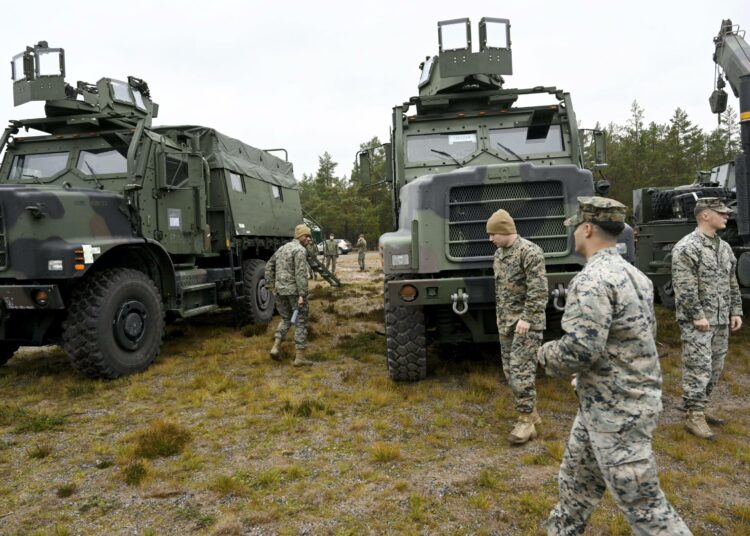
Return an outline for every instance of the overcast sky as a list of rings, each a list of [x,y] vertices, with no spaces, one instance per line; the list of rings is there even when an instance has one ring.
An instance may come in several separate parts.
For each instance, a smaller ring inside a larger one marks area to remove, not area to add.
[[[298,178],[316,171],[319,155],[328,150],[339,164],[338,173],[349,175],[358,145],[376,135],[387,140],[392,107],[417,94],[418,63],[437,52],[437,20],[470,17],[475,43],[478,39],[477,24],[482,16],[508,18],[511,24],[514,75],[506,77],[506,87],[556,86],[571,92],[578,119],[584,127],[626,121],[634,99],[645,109],[647,121],[666,122],[678,106],[686,110],[692,121],[709,130],[717,123],[708,106],[714,75],[712,39],[724,17],[750,29],[749,0],[589,1],[397,1],[363,2],[341,1],[291,2],[173,1],[65,2],[40,1],[4,3],[0,51],[6,58],[5,84],[0,84],[0,115],[3,120],[42,116],[42,104],[32,103],[13,108],[10,57],[42,39],[66,50],[67,82],[82,80],[94,83],[103,76],[125,80],[128,74],[147,80],[161,113],[154,124],[196,124],[210,126],[259,148],[286,147]],[[730,93],[730,104],[737,110],[738,102]]]

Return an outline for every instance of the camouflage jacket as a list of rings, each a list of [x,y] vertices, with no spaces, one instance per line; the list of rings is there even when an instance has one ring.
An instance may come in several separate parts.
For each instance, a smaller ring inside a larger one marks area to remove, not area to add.
[[[265,274],[266,285],[268,289],[280,295],[297,295],[307,298],[308,290],[308,269],[306,249],[295,239],[281,246],[273,255],[266,265]]]
[[[494,256],[493,266],[495,278],[496,309],[498,330],[505,334],[512,332],[519,318],[529,322],[531,330],[544,330],[546,326],[545,310],[548,300],[548,288],[543,251],[540,247],[519,236],[510,247],[497,249]]]
[[[358,253],[366,253],[367,249],[367,243],[365,239],[363,238],[359,238],[356,244],[356,246],[358,249]]]
[[[312,256],[313,258],[317,258],[318,254],[318,250],[316,244],[315,244],[311,241],[305,248],[309,256]]]
[[[614,247],[601,250],[591,256],[583,270],[573,278],[569,287],[562,323],[564,335],[558,340],[548,342],[541,347],[538,354],[539,361],[549,375],[577,374],[577,390],[581,415],[588,428],[601,432],[615,432],[642,424],[646,421],[655,422],[661,409],[661,386],[662,378],[655,340],[656,325],[653,302],[653,284],[645,275],[622,258]]]
[[[337,239],[332,240],[328,239],[330,240],[325,240],[324,245],[324,254],[327,256],[338,256],[339,252]]]
[[[724,325],[729,323],[729,316],[742,316],[742,302],[736,275],[736,259],[729,244],[719,238],[711,239],[696,229],[681,239],[674,247],[672,253],[672,280],[675,293],[676,313],[678,322],[690,322],[704,318],[712,325]]]

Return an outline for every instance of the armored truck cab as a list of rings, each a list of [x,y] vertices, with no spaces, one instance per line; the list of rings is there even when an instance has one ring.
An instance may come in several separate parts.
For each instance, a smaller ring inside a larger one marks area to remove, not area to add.
[[[293,236],[293,227],[303,219],[291,163],[204,126],[151,127],[158,110],[144,81],[131,77],[125,82],[102,77],[95,85],[79,82],[75,88],[65,83],[64,51],[40,43],[15,57],[12,66],[15,105],[35,100],[46,101],[44,118],[12,121],[0,140],[5,151],[0,170],[0,364],[4,364],[20,345],[62,344],[75,367],[89,376],[112,378],[145,369],[159,353],[165,320],[188,317],[232,305],[239,323],[269,321],[273,311],[273,297],[265,287],[264,266],[276,248]],[[45,134],[37,136],[20,135],[31,128]]]
[[[505,19],[483,18],[479,25],[479,51],[472,52],[471,26],[468,18],[438,22],[439,55],[427,58],[420,66],[419,95],[394,108],[390,142],[385,148],[394,194],[393,206],[397,229],[380,237],[385,275],[385,320],[389,374],[395,380],[413,381],[424,378],[427,370],[426,349],[429,342],[497,342],[493,264],[495,249],[484,228],[489,215],[501,208],[508,210],[515,220],[519,235],[537,243],[544,251],[551,295],[548,316],[559,318],[568,282],[585,261],[575,253],[572,233],[562,222],[577,209],[577,197],[595,195],[595,183],[591,171],[583,168],[583,149],[570,94],[554,87],[505,89],[503,76],[512,74],[510,23]],[[548,104],[522,105],[525,97],[546,96]],[[596,131],[597,153],[603,161],[603,135]],[[360,169],[368,169],[368,152],[360,153]],[[633,233],[623,235],[623,252],[627,252]],[[606,183],[602,180],[599,191],[605,192]]]

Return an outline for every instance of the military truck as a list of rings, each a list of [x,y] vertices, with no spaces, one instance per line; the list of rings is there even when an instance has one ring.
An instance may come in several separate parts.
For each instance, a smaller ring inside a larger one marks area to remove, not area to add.
[[[743,299],[750,301],[750,46],[744,39],[744,32],[727,19],[722,21],[720,30],[714,38],[714,61],[724,74],[716,77],[716,87],[709,100],[712,112],[719,114],[726,110],[728,95],[724,89],[727,81],[740,102],[740,114],[741,152],[734,160],[715,167],[709,172],[699,172],[694,183],[673,188],[644,188],[633,191],[634,220],[638,231],[636,265],[653,280],[660,301],[667,307],[674,308],[674,294],[671,275],[671,253],[674,246],[680,239],[695,229],[696,223],[693,211],[698,197],[720,197],[735,211],[719,235],[730,244],[737,258],[737,275]]]
[[[577,197],[607,193],[607,180],[594,181],[592,172],[584,167],[584,133],[579,131],[570,93],[555,87],[541,86],[525,89],[506,89],[504,77],[513,73],[510,28],[508,19],[484,18],[480,21],[478,50],[473,51],[470,19],[457,19],[438,22],[439,53],[420,63],[419,94],[393,109],[390,142],[383,147],[388,161],[387,179],[393,186],[393,211],[396,230],[380,237],[379,243],[386,278],[384,298],[388,370],[392,380],[416,382],[427,375],[427,347],[431,342],[450,343],[497,342],[493,264],[495,249],[486,232],[486,220],[496,210],[504,208],[514,217],[519,234],[543,248],[551,293],[547,318],[560,318],[568,283],[586,261],[575,253],[573,234],[562,222],[577,210]],[[596,167],[604,167],[604,134],[599,131],[593,133]],[[633,255],[632,230],[628,229],[617,246],[624,255]],[[370,150],[359,155],[359,174],[366,180],[370,173]],[[547,102],[521,105],[526,99],[535,97]]]
[[[238,323],[267,322],[273,313],[274,297],[265,287],[264,266],[275,249],[293,236],[294,225],[303,221],[298,190],[291,163],[204,126],[151,126],[159,110],[145,81],[129,76],[126,81],[103,77],[95,85],[79,81],[75,87],[65,83],[65,50],[40,42],[12,58],[14,105],[45,100],[45,117],[11,122],[0,140],[5,152],[0,171],[0,364],[5,364],[19,347],[60,343],[79,372],[92,377],[114,378],[147,368],[160,352],[165,321],[190,317],[232,305]],[[30,130],[38,131],[43,135],[20,135]]]

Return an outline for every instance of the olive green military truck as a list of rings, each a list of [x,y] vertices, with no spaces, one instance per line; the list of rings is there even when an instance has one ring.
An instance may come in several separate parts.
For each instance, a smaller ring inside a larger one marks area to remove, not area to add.
[[[65,52],[41,42],[12,58],[14,104],[45,100],[45,117],[11,122],[0,140],[5,152],[0,169],[0,364],[7,362],[21,345],[61,344],[75,367],[87,376],[113,378],[146,369],[160,352],[165,321],[190,317],[232,305],[239,323],[267,322],[273,313],[274,299],[265,286],[263,267],[276,248],[293,236],[294,226],[303,219],[291,163],[209,128],[197,126],[151,127],[158,110],[145,81],[129,76],[126,82],[104,77],[95,84],[79,82],[75,88],[65,83]],[[30,129],[43,135],[26,135]]]
[[[385,275],[385,325],[389,374],[395,380],[415,381],[424,378],[427,372],[427,347],[430,342],[464,343],[497,341],[493,268],[494,245],[489,242],[485,227],[487,218],[497,209],[506,209],[514,218],[520,235],[538,244],[544,251],[551,294],[547,317],[559,319],[569,281],[585,262],[574,250],[573,234],[562,222],[576,211],[578,197],[605,193],[609,184],[604,179],[596,184],[591,171],[584,169],[584,134],[579,132],[570,94],[555,87],[539,86],[526,89],[506,89],[504,77],[513,73],[509,20],[484,17],[479,24],[479,42],[474,44],[468,18],[438,22],[439,54],[428,58],[420,65],[419,94],[393,109],[390,143],[385,145],[389,177],[394,192],[393,209],[396,230],[379,237]],[[604,141],[602,132],[593,132],[593,137],[598,166],[604,166]],[[622,254],[633,255],[632,229],[622,235]],[[360,153],[360,176],[368,177],[370,151]]]

